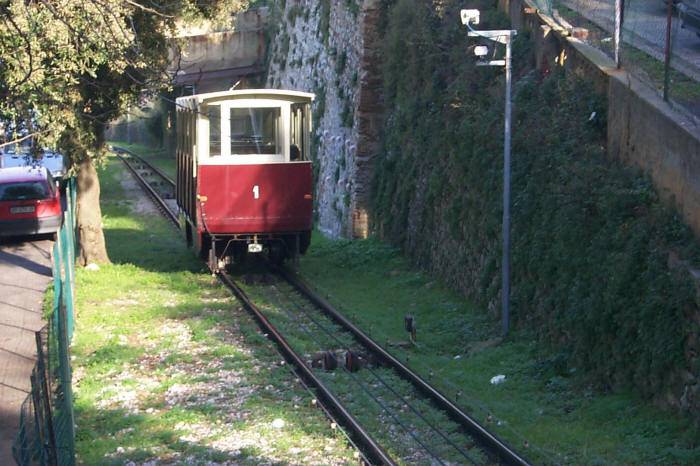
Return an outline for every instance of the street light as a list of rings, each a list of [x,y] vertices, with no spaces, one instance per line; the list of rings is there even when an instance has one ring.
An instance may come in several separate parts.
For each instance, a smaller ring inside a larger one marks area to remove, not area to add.
[[[499,30],[477,31],[471,26],[479,24],[480,12],[475,9],[463,9],[460,13],[462,23],[469,28],[468,37],[481,37],[497,43],[504,44],[506,49],[504,60],[482,60],[488,52],[488,46],[477,46],[474,50],[475,55],[480,58],[476,65],[483,66],[504,66],[506,77],[505,108],[504,153],[503,184],[503,213],[502,228],[503,240],[502,263],[502,327],[503,336],[507,336],[509,329],[510,303],[510,202],[511,180],[511,80],[511,45],[512,39],[518,32],[514,30]]]

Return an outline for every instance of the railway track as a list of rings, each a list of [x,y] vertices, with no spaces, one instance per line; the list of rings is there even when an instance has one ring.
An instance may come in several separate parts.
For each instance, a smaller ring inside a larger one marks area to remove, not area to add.
[[[153,201],[161,212],[176,228],[180,229],[181,226],[179,222],[178,209],[175,203],[175,182],[166,174],[161,170],[154,166],[138,155],[126,149],[116,146],[111,149],[120,159]]]
[[[252,272],[239,270],[237,278],[226,272],[219,273],[218,277],[239,299],[258,322],[265,334],[276,343],[281,352],[306,384],[311,387],[327,412],[344,428],[367,462],[374,464],[428,464],[432,465],[481,464],[529,465],[528,461],[463,411],[454,403],[382,347],[315,293],[293,273],[283,268],[254,268]],[[150,186],[147,178],[167,179],[144,160],[121,149],[119,156],[172,223],[178,226],[177,215],[161,197],[161,188]]]

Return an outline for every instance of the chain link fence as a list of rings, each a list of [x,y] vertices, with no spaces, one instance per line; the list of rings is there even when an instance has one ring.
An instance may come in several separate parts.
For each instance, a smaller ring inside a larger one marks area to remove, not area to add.
[[[673,107],[685,113],[700,124],[700,0],[530,0],[534,7],[571,32],[573,36],[602,51],[617,63],[619,67],[633,75],[661,96]]]
[[[62,227],[59,231],[53,250],[53,279],[54,298],[51,313],[47,316],[48,324],[35,334],[37,349],[37,361],[31,375],[31,390],[21,407],[19,430],[13,446],[13,455],[18,465],[73,466],[75,462],[73,395],[71,384],[72,380],[69,349],[74,327],[74,272],[76,240],[75,235],[75,209],[76,199],[75,178],[67,181],[66,190],[67,206]]]

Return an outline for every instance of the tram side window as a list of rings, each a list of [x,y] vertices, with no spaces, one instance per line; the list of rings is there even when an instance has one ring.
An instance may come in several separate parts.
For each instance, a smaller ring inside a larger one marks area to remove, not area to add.
[[[278,154],[282,153],[278,140],[280,117],[280,108],[231,108],[230,115],[230,129],[231,155],[272,154]]]
[[[307,104],[293,104],[291,107],[290,134],[291,143],[290,150],[290,161],[306,160],[306,153],[307,149],[305,143],[305,108]]]
[[[218,104],[214,106],[210,106],[208,110],[209,128],[209,156],[217,156],[221,155],[221,108]]]

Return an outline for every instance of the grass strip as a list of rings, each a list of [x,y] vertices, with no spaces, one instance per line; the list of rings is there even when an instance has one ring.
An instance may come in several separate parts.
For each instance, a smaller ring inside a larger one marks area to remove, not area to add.
[[[655,408],[649,400],[643,400],[631,393],[611,393],[592,386],[574,372],[566,371],[562,357],[539,345],[526,332],[516,331],[503,342],[498,336],[500,324],[484,311],[473,306],[426,274],[415,271],[397,250],[374,239],[359,241],[331,241],[316,233],[308,253],[301,261],[301,272],[318,290],[376,340],[466,409],[485,425],[537,464],[700,464],[699,432],[689,420]],[[411,346],[404,328],[404,317],[408,313],[417,320],[417,345]],[[496,375],[505,375],[505,382],[495,385],[490,381]]]
[[[165,220],[154,214],[152,206],[137,197],[138,191],[118,161],[111,159],[100,171],[105,233],[112,264],[93,270],[82,269],[77,271],[77,329],[73,347],[78,463],[88,465],[171,464],[345,464],[356,461],[341,434],[331,429],[325,416],[311,404],[312,396],[300,386],[285,363],[240,306],[204,269]]]
[[[369,334],[462,406],[490,429],[506,439],[523,454],[539,463],[590,464],[700,464],[700,432],[689,420],[655,408],[651,402],[629,392],[613,393],[604,387],[593,386],[580,375],[567,369],[565,357],[535,343],[535,337],[517,330],[504,342],[498,337],[501,324],[485,311],[474,306],[427,274],[416,271],[397,250],[375,239],[360,241],[331,241],[315,233],[309,253],[301,259],[301,273],[325,296]],[[408,345],[403,320],[406,314],[414,315],[418,324],[418,344],[414,347]],[[491,385],[491,377],[506,374],[506,383]],[[140,155],[149,148],[132,149]],[[174,167],[174,158],[168,162]]]
[[[162,171],[173,179],[176,179],[176,169],[174,157],[168,153],[164,147],[160,148],[153,147],[142,144],[132,144],[122,141],[110,141],[109,144],[123,148],[128,150],[143,158],[154,166]]]

